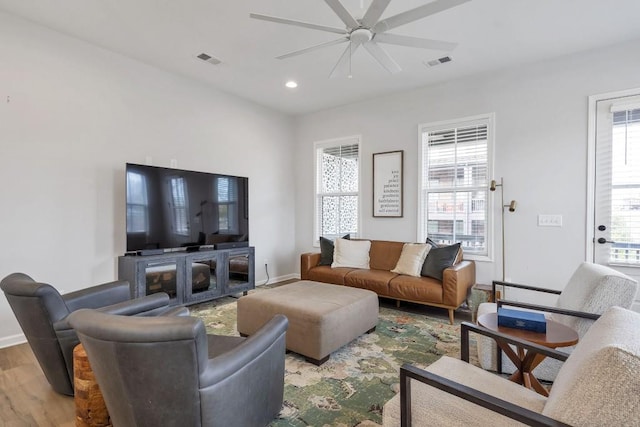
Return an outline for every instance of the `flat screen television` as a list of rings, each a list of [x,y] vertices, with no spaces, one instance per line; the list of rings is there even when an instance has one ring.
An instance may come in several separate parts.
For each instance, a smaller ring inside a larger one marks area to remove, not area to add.
[[[152,254],[175,250],[196,250],[203,246],[219,249],[248,246],[249,242],[248,215],[248,178],[243,177],[126,163],[126,247],[128,253]]]

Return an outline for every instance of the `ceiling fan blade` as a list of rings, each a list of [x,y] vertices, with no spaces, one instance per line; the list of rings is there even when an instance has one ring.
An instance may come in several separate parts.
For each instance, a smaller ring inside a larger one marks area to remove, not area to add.
[[[265,15],[250,13],[250,18],[267,21],[291,25],[318,30],[322,31],[335,33],[340,34],[346,34],[349,32],[344,29],[337,28],[319,25],[305,22],[301,21],[293,20]]]
[[[325,2],[344,23],[347,27],[351,29],[358,28],[361,24],[353,18],[353,17],[342,4],[339,0],[325,0]]]
[[[312,51],[328,46],[339,44],[349,40],[349,37],[343,37],[338,39],[327,42],[322,43],[299,50],[294,51],[286,54],[281,55],[276,57],[276,59],[285,59],[290,57],[295,56]]]
[[[330,78],[333,78],[339,75],[349,74],[350,70],[349,71],[350,58],[359,47],[361,43],[355,43],[351,42],[347,47],[332,70],[330,74]]]
[[[393,74],[401,71],[401,67],[392,59],[386,51],[381,48],[378,44],[373,41],[370,41],[363,44],[366,50],[388,71]]]
[[[387,7],[391,0],[373,0],[367,11],[362,19],[362,25],[367,28],[369,28],[376,24]]]
[[[405,36],[387,33],[381,33],[374,36],[374,41],[380,43],[384,43],[417,48],[448,51],[453,50],[458,44],[453,42],[449,42],[436,40]]]
[[[393,16],[379,22],[371,29],[376,33],[380,33],[397,27],[426,17],[454,7],[472,0],[436,0],[427,4]]]

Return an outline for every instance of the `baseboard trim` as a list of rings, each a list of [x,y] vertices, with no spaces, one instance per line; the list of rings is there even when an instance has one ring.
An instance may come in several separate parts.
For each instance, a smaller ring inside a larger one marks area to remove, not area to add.
[[[25,337],[24,334],[18,334],[14,335],[0,338],[0,348],[4,348],[13,346],[27,342]]]
[[[294,279],[300,279],[300,274],[294,274],[296,273],[292,274],[289,274],[281,276],[269,278],[268,283],[276,283],[282,281]],[[266,284],[267,284],[267,280],[262,280],[264,281],[256,282],[256,286],[260,286]]]

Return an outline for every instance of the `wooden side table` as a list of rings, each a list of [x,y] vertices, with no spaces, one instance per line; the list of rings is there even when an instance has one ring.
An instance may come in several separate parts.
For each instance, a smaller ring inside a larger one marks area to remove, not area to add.
[[[579,337],[576,331],[560,323],[550,320],[546,320],[546,333],[498,326],[497,321],[497,313],[490,313],[479,316],[478,324],[488,329],[551,348],[564,347],[574,345],[578,342]],[[529,351],[516,345],[516,351],[507,343],[498,341],[498,346],[516,366],[516,370],[509,379],[548,397],[548,392],[537,379],[532,372],[547,356]]]
[[[89,363],[88,357],[82,344],[78,344],[74,349],[73,354],[74,376],[74,395],[76,419],[76,427],[111,427],[112,425],[105,403],[94,374]]]

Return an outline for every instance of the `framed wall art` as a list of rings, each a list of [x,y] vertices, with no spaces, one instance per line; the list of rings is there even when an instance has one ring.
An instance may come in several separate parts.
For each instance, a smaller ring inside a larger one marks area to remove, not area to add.
[[[403,217],[403,150],[378,153],[373,153],[373,217]]]

